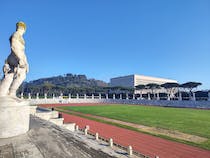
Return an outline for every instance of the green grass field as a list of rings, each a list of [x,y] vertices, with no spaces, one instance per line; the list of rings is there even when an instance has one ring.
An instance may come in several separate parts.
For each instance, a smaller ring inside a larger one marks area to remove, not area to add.
[[[208,141],[203,143],[202,146],[206,147],[206,148],[210,149],[210,110],[187,109],[179,108],[154,107],[152,106],[144,106],[122,105],[102,105],[100,106],[89,106],[61,107],[62,109],[85,113],[86,114],[91,114],[105,117],[123,121],[128,122],[149,126],[162,128],[172,130],[176,130],[181,132],[199,136],[204,137],[209,139]]]

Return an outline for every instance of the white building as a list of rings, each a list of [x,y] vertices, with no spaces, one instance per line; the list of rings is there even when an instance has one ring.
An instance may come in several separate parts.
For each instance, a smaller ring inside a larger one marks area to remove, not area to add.
[[[152,83],[159,84],[159,85],[169,82],[174,83],[178,83],[176,82],[178,81],[169,79],[153,77],[140,75],[135,74],[133,75],[124,76],[113,78],[110,79],[110,86],[115,87],[115,86],[126,87],[135,88],[135,86],[140,85],[146,85]],[[165,90],[163,89],[158,89],[157,92],[165,92]],[[148,93],[148,90],[144,90],[143,93]],[[140,93],[137,91],[135,91],[135,93]]]

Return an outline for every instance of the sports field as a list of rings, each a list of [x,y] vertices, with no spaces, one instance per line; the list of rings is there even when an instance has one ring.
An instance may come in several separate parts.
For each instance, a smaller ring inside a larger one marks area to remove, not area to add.
[[[146,106],[124,105],[100,105],[95,106],[75,106],[59,107],[65,110],[69,110],[78,112],[111,118],[116,120],[120,120],[126,122],[131,122],[137,124],[166,129],[172,130],[176,130],[181,132],[194,135],[203,137],[208,139],[207,141],[200,143],[201,146],[210,149],[210,110],[187,109],[179,108],[172,108],[160,107]]]

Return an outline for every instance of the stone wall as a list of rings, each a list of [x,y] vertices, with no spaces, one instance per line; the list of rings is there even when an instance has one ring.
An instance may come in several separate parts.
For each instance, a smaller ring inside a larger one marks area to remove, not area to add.
[[[66,104],[71,103],[101,103],[124,104],[128,104],[145,105],[159,106],[174,107],[180,107],[191,108],[195,108],[210,109],[210,101],[187,101],[169,100],[147,100],[125,99],[76,99],[78,98],[72,99],[67,99],[56,98],[52,99],[29,99],[32,105],[41,104],[53,104],[58,103],[56,104],[62,103]]]

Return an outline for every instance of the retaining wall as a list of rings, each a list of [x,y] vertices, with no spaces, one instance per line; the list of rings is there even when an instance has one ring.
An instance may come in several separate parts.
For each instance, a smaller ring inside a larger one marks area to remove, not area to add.
[[[191,108],[195,108],[210,109],[210,101],[187,101],[169,100],[147,100],[125,99],[62,99],[57,98],[53,99],[29,99],[32,105],[33,104],[57,104],[61,103],[65,104],[72,103],[96,103],[121,104],[130,104],[143,105],[147,105],[172,107],[178,107]]]

